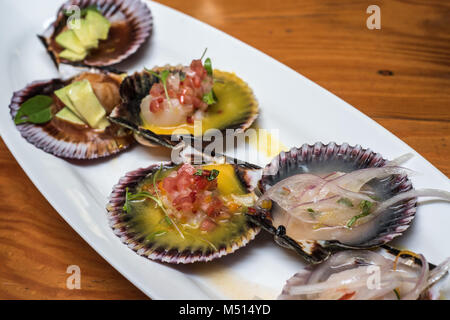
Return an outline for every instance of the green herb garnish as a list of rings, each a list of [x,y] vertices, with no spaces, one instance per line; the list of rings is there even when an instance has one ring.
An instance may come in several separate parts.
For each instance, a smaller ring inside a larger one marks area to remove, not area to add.
[[[167,83],[166,81],[169,75],[170,75],[170,71],[168,70],[163,70],[159,75],[157,72],[145,68],[145,70],[156,77],[162,82],[165,93],[166,98],[170,106],[171,105],[170,96],[169,98],[167,87]]]
[[[316,219],[316,212],[315,210],[311,208],[307,208],[307,211],[312,218]]]
[[[215,169],[212,169],[210,174],[207,178],[208,181],[212,181],[212,180],[216,179],[219,174],[219,171]]]
[[[157,181],[157,178],[162,170],[163,166],[161,165],[160,169],[153,175],[153,184],[155,191],[155,196],[146,191],[142,191],[135,194],[130,193],[126,187],[126,196],[125,203],[122,209],[126,212],[129,212],[130,208],[130,201],[143,199],[147,198],[153,200],[157,205],[163,212],[165,216],[164,215],[164,219],[168,225],[172,226],[172,224],[184,240],[184,235],[174,221],[170,218],[164,205],[160,197],[156,181]]]
[[[342,204],[348,207],[353,207],[353,204],[351,200],[347,198],[340,198],[337,202],[337,203]]]
[[[167,234],[167,231],[159,230],[160,231],[156,231],[149,235],[147,238],[148,241],[152,241],[153,240],[157,237]]]
[[[193,174],[197,176],[202,176],[203,174],[203,170],[199,169]]]
[[[129,192],[128,190],[130,189],[126,188],[126,195],[125,204],[124,202],[123,210],[128,213],[131,208],[130,201],[137,200],[141,200],[145,198],[148,198],[156,202],[158,206],[160,206],[160,202],[158,198],[155,197],[148,192],[146,191],[142,191],[134,194]]]
[[[355,222],[359,219],[364,217],[370,214],[371,209],[373,205],[373,203],[367,200],[364,200],[360,202],[359,206],[361,209],[361,211],[362,213],[351,218],[347,224],[347,227],[352,227]]]
[[[53,100],[51,97],[43,95],[38,95],[29,99],[22,104],[17,113],[14,119],[15,124],[20,124],[28,122],[37,124],[46,123],[52,119],[51,106]]]
[[[203,60],[204,57],[208,49],[209,48],[205,48],[200,58],[200,60]]]
[[[213,104],[217,102],[215,98],[215,95],[212,89],[211,90],[211,91],[203,96],[203,101],[209,105]]]
[[[204,67],[206,70],[208,75],[212,76],[213,74],[213,72],[211,60],[210,58],[207,58],[204,63]]]

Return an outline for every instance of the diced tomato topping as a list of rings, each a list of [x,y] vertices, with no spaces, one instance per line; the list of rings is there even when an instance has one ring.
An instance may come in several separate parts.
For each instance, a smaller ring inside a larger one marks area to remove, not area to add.
[[[200,88],[201,84],[201,79],[197,74],[195,77],[194,75],[193,82],[193,83],[196,88]]]
[[[156,83],[151,87],[150,91],[150,95],[153,95],[151,96],[156,97],[163,94],[164,92],[164,88],[162,84],[160,83]]]
[[[186,218],[197,213],[201,212],[209,218],[203,220],[200,228],[206,231],[211,230],[216,225],[213,218],[222,217],[228,217],[229,208],[219,197],[217,190],[217,177],[211,178],[212,171],[202,169],[198,169],[189,164],[183,164],[177,171],[170,174],[158,184],[162,194],[164,194],[181,216]]]
[[[215,217],[219,215],[221,210],[223,206],[223,204],[221,200],[217,198],[213,199],[211,203],[210,203],[206,212],[207,215],[211,217]]]
[[[159,111],[161,108],[162,110],[162,105],[160,103],[157,99],[152,99],[150,103],[150,106],[149,107],[151,112],[155,113]]]
[[[212,231],[216,226],[216,223],[210,219],[207,218],[203,220],[200,225],[200,230],[210,232],[208,231]]]
[[[159,103],[154,102],[150,107],[150,111],[155,113],[161,110],[164,101],[167,97],[178,99],[180,104],[189,108],[194,112],[196,109],[205,110],[208,108],[208,104],[203,101],[203,96],[211,90],[212,82],[212,76],[205,83],[204,80],[208,78],[208,74],[200,59],[192,61],[189,67],[189,72],[186,72],[184,79],[177,84],[177,81],[166,81],[167,96],[162,82],[155,83],[151,88],[149,93],[152,97],[152,101],[155,100]]]

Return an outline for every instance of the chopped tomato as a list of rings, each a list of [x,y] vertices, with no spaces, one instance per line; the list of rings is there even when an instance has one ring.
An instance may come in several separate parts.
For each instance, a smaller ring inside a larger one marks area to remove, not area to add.
[[[184,164],[175,172],[173,172],[163,179],[158,185],[161,191],[171,203],[173,208],[177,209],[177,215],[181,219],[187,219],[192,215],[198,214],[200,212],[209,217],[208,221],[204,221],[204,230],[210,230],[211,224],[215,225],[214,219],[228,217],[230,210],[219,197],[217,181],[217,178],[211,178],[211,171],[202,169],[197,169],[189,164]]]
[[[216,223],[210,219],[208,218],[207,218],[203,220],[200,225],[200,230],[205,231],[211,231],[216,227]]]
[[[162,105],[159,103],[157,99],[152,99],[150,103],[150,111],[154,113],[155,113],[162,109]]]
[[[203,101],[203,96],[211,91],[213,81],[211,76],[209,76],[200,59],[191,61],[190,66],[183,69],[185,76],[183,80],[174,78],[170,81],[166,81],[165,86],[166,84],[167,95],[164,87],[164,83],[160,82],[153,84],[149,93],[152,97],[152,102],[150,105],[150,111],[154,113],[161,110],[164,101],[167,97],[178,99],[181,105],[185,106],[195,112],[196,109],[205,110],[208,108],[208,104]],[[179,73],[175,75],[171,77],[179,77]],[[158,102],[153,102],[156,98]]]

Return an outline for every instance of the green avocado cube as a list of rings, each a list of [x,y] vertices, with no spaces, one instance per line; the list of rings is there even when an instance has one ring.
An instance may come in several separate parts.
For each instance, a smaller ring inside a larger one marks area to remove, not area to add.
[[[87,14],[86,15],[86,21],[89,26],[92,33],[98,39],[102,40],[106,40],[108,36],[109,30],[111,25],[108,19],[107,19],[101,14],[96,11],[92,10],[88,10]]]
[[[80,21],[79,26],[72,29],[82,45],[83,45],[85,49],[90,49],[99,47],[98,46],[98,41],[96,33],[92,29],[90,24],[84,19],[80,19]]]
[[[86,123],[81,119],[67,107],[65,107],[59,111],[59,112],[54,116],[62,120],[66,121],[80,125],[84,125]]]
[[[80,41],[73,30],[67,30],[63,32],[56,36],[55,40],[59,45],[76,53],[81,55],[86,53],[86,49],[85,48]]]
[[[106,115],[106,111],[100,103],[93,90],[89,81],[87,79],[82,81],[78,81],[71,84],[71,88],[67,91],[67,95],[70,101],[75,108],[82,117],[92,128],[96,128],[99,123]]]

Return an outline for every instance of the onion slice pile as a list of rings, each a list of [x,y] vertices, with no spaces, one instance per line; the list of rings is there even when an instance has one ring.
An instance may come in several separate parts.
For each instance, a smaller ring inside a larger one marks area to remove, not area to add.
[[[379,300],[388,299],[415,300],[420,298],[428,289],[446,276],[450,267],[450,257],[430,272],[428,263],[423,255],[414,255],[420,262],[410,259],[403,259],[397,264],[398,257],[404,253],[402,252],[396,257],[383,251],[377,252],[365,250],[355,251],[348,251],[336,252],[329,260],[313,269],[311,267],[305,268],[288,280],[279,299],[320,300],[324,299],[339,300]]]
[[[387,163],[385,167],[367,168],[347,173],[335,172],[323,176],[307,173],[294,175],[283,180],[270,187],[259,200],[257,206],[264,207],[264,201],[270,200],[275,202],[290,217],[312,225],[315,229],[328,228],[338,229],[343,228],[347,229],[356,227],[371,220],[388,208],[402,201],[418,197],[435,197],[443,200],[450,201],[450,192],[433,189],[412,190],[404,192],[384,201],[379,201],[373,192],[367,184],[374,179],[382,180],[389,178],[393,175],[408,175],[413,171],[397,165],[411,158],[411,154],[407,154]]]

